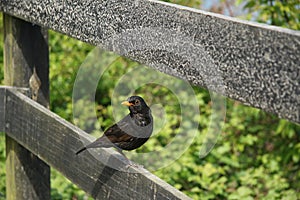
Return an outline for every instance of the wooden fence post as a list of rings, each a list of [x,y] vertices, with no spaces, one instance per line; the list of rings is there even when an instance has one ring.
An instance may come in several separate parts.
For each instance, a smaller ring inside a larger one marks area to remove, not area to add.
[[[48,35],[47,31],[36,25],[24,21],[8,15],[4,13],[4,62],[5,84],[7,85],[19,87],[29,87],[29,80],[33,72],[34,66],[41,81],[41,86],[37,101],[43,105],[49,108],[49,66]],[[36,156],[8,136],[6,134],[6,194],[8,200],[42,199],[45,200],[50,199],[50,167]],[[14,126],[14,124],[6,124],[6,126]],[[18,113],[14,114],[18,117]]]

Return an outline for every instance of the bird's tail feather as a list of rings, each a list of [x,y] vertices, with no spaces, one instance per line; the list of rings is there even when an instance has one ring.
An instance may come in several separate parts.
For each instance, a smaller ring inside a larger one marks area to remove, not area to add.
[[[101,140],[97,140],[80,149],[76,152],[76,156],[77,155],[82,152],[86,150],[86,149],[95,148],[102,148],[100,147],[104,148],[113,147],[113,144],[109,142],[106,142],[107,139],[101,138]]]
[[[76,152],[76,156],[77,155],[88,148],[84,147],[82,148]]]

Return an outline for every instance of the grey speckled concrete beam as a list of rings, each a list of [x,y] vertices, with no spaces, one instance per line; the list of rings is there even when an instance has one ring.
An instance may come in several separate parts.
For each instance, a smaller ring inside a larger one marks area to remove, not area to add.
[[[239,20],[215,14],[152,0],[25,0],[1,0],[0,7],[4,12],[39,25],[44,26],[86,42],[103,47],[148,65],[163,72],[185,79],[192,83],[209,89],[252,106],[259,108],[295,122],[300,123],[300,32]]]

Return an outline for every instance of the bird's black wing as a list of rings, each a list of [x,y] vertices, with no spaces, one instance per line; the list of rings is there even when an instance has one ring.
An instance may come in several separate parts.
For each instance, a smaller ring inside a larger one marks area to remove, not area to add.
[[[148,138],[151,136],[153,129],[153,122],[151,117],[151,121],[148,125],[144,126],[140,126],[136,124],[134,120],[129,116],[131,115],[127,115],[127,116],[117,123],[117,125],[121,131],[121,132],[132,136],[132,137],[141,138]]]
[[[129,142],[132,137],[130,134],[127,134],[127,131],[123,129],[127,125],[126,123],[122,123],[122,124],[115,124],[109,128],[104,132],[104,134],[100,139],[104,137],[105,137],[112,143],[117,144],[115,143],[125,142]],[[121,125],[122,128],[120,128],[120,125]]]
[[[143,126],[145,127],[138,126],[130,116],[131,115],[128,115],[116,124],[118,130],[119,130],[116,135],[114,131],[105,133],[109,138],[118,148],[126,150],[132,150],[138,148],[148,140],[152,132],[153,127],[153,123],[149,124],[149,126]]]
[[[149,138],[152,132],[153,128],[153,124],[152,122],[147,126],[138,126],[130,116],[131,115],[128,115],[125,117],[116,124],[115,124],[110,127],[104,132],[103,136],[99,138],[90,144],[83,148],[79,150],[76,154],[78,154],[83,151],[89,148],[96,148],[105,147],[103,148],[115,147],[126,150],[131,150],[137,148],[146,142]]]

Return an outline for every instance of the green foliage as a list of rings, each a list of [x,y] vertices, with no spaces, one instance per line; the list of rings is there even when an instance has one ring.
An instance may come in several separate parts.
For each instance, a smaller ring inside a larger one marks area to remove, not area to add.
[[[0,132],[0,200],[5,199],[5,187],[6,189],[5,182],[5,134]],[[4,72],[3,52],[3,47],[4,43],[2,42],[0,42],[0,85],[4,84]],[[2,21],[3,17],[1,13],[0,16],[0,40],[3,41],[4,41],[3,36],[3,28]]]
[[[248,10],[248,19],[252,19],[254,20],[259,22],[266,23],[273,25],[284,27],[296,30],[300,30],[300,1],[298,0],[248,0],[245,4],[244,9]],[[238,0],[237,3],[244,3],[245,1]],[[257,15],[253,15],[252,13],[257,13]],[[253,16],[256,18],[253,19]]]
[[[51,110],[58,114],[62,117],[68,120],[71,120],[71,114],[72,112],[70,103],[72,99],[72,92],[73,84],[75,80],[76,76],[76,72],[84,60],[86,55],[93,47],[75,39],[71,39],[67,36],[55,33],[51,31],[49,33],[50,60],[50,89],[51,93],[50,97],[51,105]]]
[[[4,65],[3,54],[3,50],[4,42],[0,42],[0,85],[4,84]],[[3,34],[1,34],[5,31],[4,30],[2,23],[3,19],[3,15],[1,13],[0,15],[0,37],[1,41],[4,41]]]
[[[283,120],[278,119],[255,109],[251,108],[229,101],[228,104],[228,110],[222,136],[217,144],[207,157],[203,158],[199,158],[199,147],[201,146],[202,136],[207,129],[207,124],[201,124],[200,134],[195,140],[195,142],[182,157],[170,166],[155,173],[179,189],[184,191],[194,199],[299,199],[299,178],[300,178],[298,157],[299,153],[299,139],[300,127]],[[202,105],[202,117],[208,113],[210,104]]]
[[[191,7],[199,8],[202,2],[202,0],[163,0],[161,1],[168,2],[178,4],[186,6]]]
[[[59,173],[55,170],[51,169],[51,199],[54,200],[64,200],[68,199],[85,200],[91,200],[92,198],[88,196],[85,192],[80,189],[71,182],[65,178]]]

